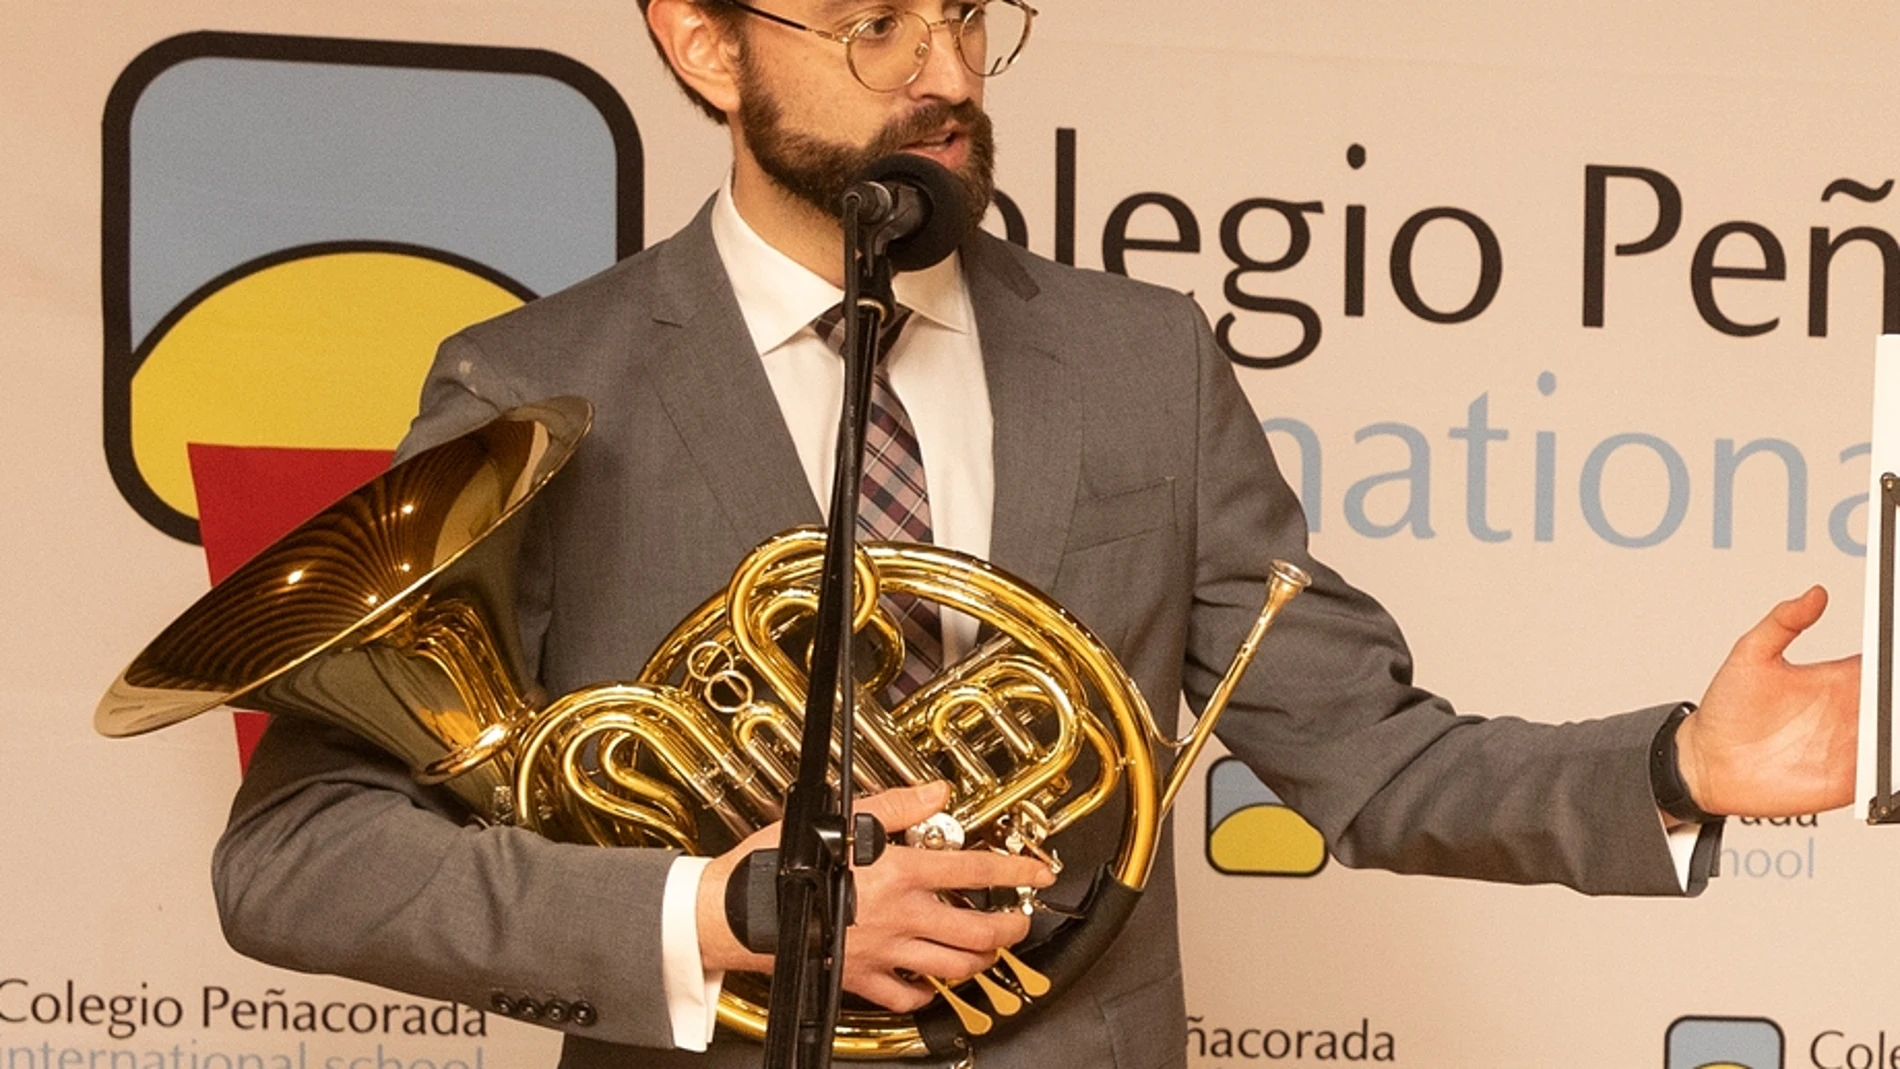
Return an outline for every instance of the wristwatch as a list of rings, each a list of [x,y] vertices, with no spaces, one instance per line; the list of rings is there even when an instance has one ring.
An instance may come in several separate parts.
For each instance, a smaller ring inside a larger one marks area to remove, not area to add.
[[[1671,711],[1655,735],[1650,751],[1649,771],[1652,789],[1657,805],[1661,811],[1676,819],[1686,823],[1704,824],[1720,820],[1720,816],[1704,810],[1696,803],[1680,770],[1676,737],[1678,728],[1695,706],[1683,702]]]

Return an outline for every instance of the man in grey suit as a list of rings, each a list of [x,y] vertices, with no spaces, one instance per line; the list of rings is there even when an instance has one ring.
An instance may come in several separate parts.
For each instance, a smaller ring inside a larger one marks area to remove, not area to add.
[[[1794,667],[1780,653],[1824,608],[1818,589],[1781,605],[1739,642],[1693,716],[1671,705],[1564,727],[1466,717],[1414,686],[1404,640],[1380,606],[1306,555],[1303,516],[1198,308],[1179,293],[1058,266],[978,232],[943,266],[900,279],[900,300],[917,311],[889,359],[892,384],[916,424],[939,542],[972,550],[1051,593],[1112,646],[1164,720],[1183,693],[1199,709],[1257,611],[1268,558],[1291,557],[1317,578],[1286,615],[1224,721],[1222,740],[1318,829],[1343,863],[1519,882],[1557,881],[1589,893],[1677,894],[1701,882],[1713,851],[1680,862],[1669,827],[1706,813],[1796,814],[1845,804],[1851,788],[1857,670],[1852,660]],[[682,232],[585,283],[447,341],[429,377],[404,455],[454,436],[517,404],[562,393],[591,398],[597,426],[537,508],[519,580],[524,633],[549,694],[636,674],[663,636],[764,537],[819,517],[840,373],[809,325],[841,292],[837,193],[862,164],[894,150],[928,155],[959,175],[977,207],[989,197],[989,129],[980,107],[984,80],[1015,56],[993,28],[1027,12],[1012,2],[907,4],[873,13],[827,0],[648,0],[647,26],[683,87],[732,132],[731,182]],[[565,1030],[564,1066],[756,1064],[758,1048],[709,1033],[708,990],[726,969],[767,967],[736,944],[721,907],[726,879],[747,843],[713,860],[550,843],[513,828],[472,826],[452,801],[337,729],[280,719],[260,746],[215,859],[218,900],[233,945],[263,959],[487,1007]],[[861,908],[846,951],[846,988],[900,1011],[930,998],[918,975],[966,976],[1024,933],[1023,918],[948,907],[938,889],[1050,882],[1036,861],[894,848],[859,874]],[[1121,936],[1076,988],[976,1057],[987,1066],[1179,1066],[1186,1058],[1170,849],[1164,842],[1146,896]],[[1092,873],[1114,846],[1100,814],[1060,840],[1068,872]],[[928,816],[944,796],[927,787],[893,791],[865,803],[894,828]]]

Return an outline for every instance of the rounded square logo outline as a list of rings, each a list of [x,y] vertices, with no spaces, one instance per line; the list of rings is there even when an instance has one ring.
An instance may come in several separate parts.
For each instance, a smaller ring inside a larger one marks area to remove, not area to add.
[[[198,31],[165,38],[133,59],[120,74],[108,95],[102,121],[101,260],[103,358],[102,375],[102,444],[108,470],[123,499],[146,521],[166,535],[195,545],[201,540],[197,521],[168,504],[148,483],[132,452],[132,384],[141,360],[132,340],[132,141],[134,112],[145,91],[167,71],[191,60],[211,58],[536,76],[551,79],[573,90],[594,107],[607,128],[614,150],[616,260],[644,247],[644,151],[638,128],[624,99],[602,75],[574,59],[545,49],[214,31]]]
[[[1690,1014],[1674,1019],[1665,1031],[1663,1039],[1663,1069],[1701,1069],[1697,1066],[1674,1066],[1669,1062],[1672,1040],[1678,1027],[1687,1024],[1734,1025],[1738,1024],[1765,1025],[1772,1029],[1776,1037],[1777,1055],[1773,1066],[1760,1069],[1786,1069],[1786,1034],[1777,1021],[1771,1018],[1760,1016],[1723,1016]]]

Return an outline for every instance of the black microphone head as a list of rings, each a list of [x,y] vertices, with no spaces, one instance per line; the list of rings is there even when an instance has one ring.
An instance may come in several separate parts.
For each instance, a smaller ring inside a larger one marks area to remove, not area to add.
[[[935,265],[956,249],[975,223],[961,182],[946,168],[927,158],[909,153],[896,153],[873,162],[858,176],[858,180],[910,186],[919,193],[927,209],[926,219],[913,233],[889,243],[887,255],[893,270],[916,271]]]

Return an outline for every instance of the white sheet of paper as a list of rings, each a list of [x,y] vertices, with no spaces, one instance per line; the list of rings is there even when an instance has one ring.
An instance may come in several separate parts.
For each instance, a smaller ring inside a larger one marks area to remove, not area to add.
[[[1885,511],[1882,501],[1881,480],[1884,473],[1900,473],[1900,335],[1886,335],[1877,342],[1867,518],[1867,554],[1863,618],[1861,708],[1855,815],[1865,820],[1877,785],[1876,736],[1879,697],[1880,617],[1881,587],[1880,548]]]

